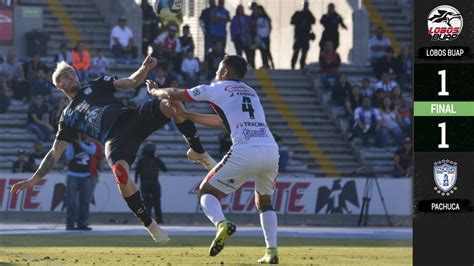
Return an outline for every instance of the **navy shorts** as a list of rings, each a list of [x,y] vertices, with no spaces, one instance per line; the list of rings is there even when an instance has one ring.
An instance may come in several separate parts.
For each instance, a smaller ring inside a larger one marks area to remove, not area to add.
[[[131,166],[136,157],[136,154],[142,142],[155,131],[161,128],[171,120],[163,114],[160,109],[160,100],[155,98],[149,100],[136,109],[133,109],[123,114],[115,121],[114,125],[105,142],[105,154],[109,164],[112,167],[118,160],[124,160]]]

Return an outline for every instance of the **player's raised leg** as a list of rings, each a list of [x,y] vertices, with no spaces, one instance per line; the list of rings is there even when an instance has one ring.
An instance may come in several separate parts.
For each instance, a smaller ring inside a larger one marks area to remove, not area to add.
[[[190,160],[201,164],[209,171],[216,165],[216,161],[205,151],[202,145],[195,125],[192,121],[179,117],[175,115],[174,107],[170,104],[169,104],[167,100],[163,100],[160,104],[160,109],[167,117],[175,119],[175,122],[178,129],[183,135],[190,148],[187,152],[187,155]],[[178,102],[174,104],[182,104]]]
[[[209,219],[216,227],[216,235],[210,247],[209,254],[211,256],[216,256],[219,252],[223,250],[225,243],[226,239],[232,235],[236,230],[236,226],[232,223],[226,219],[223,213],[221,204],[219,199],[220,199],[226,196],[226,194],[218,189],[209,184],[207,181],[210,175],[214,175],[212,170],[201,185],[199,193],[200,200],[200,204],[205,214]]]
[[[119,160],[112,164],[112,170],[119,190],[122,195],[128,206],[132,211],[136,217],[140,219],[152,237],[154,241],[162,244],[167,242],[170,240],[166,232],[161,229],[156,222],[151,217],[143,204],[140,193],[135,184],[129,176],[129,163],[124,160]]]

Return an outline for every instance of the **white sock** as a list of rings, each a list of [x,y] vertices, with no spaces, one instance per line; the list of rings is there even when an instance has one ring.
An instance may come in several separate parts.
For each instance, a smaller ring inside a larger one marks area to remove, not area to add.
[[[264,235],[267,249],[268,248],[276,248],[277,246],[277,233],[278,227],[277,216],[275,212],[276,211],[266,211],[262,213],[260,213],[260,220]]]
[[[213,223],[217,226],[218,223],[225,220],[225,219],[220,202],[215,196],[209,194],[205,194],[201,196],[200,201],[201,206],[205,214],[211,221]]]

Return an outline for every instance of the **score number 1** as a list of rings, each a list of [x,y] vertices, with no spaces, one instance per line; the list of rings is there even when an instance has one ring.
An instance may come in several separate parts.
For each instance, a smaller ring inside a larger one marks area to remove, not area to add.
[[[446,70],[440,70],[442,71],[438,71],[438,75],[442,76],[441,77],[441,91],[438,92],[438,96],[449,96],[449,92],[446,89]],[[438,126],[439,127],[441,128],[441,144],[438,145],[438,148],[449,148],[449,144],[446,143],[446,124],[444,121],[443,123],[439,123]]]

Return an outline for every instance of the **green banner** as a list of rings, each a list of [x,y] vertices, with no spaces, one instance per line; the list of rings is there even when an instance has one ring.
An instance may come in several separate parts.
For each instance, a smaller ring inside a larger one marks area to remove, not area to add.
[[[474,102],[414,102],[414,116],[474,116]]]

